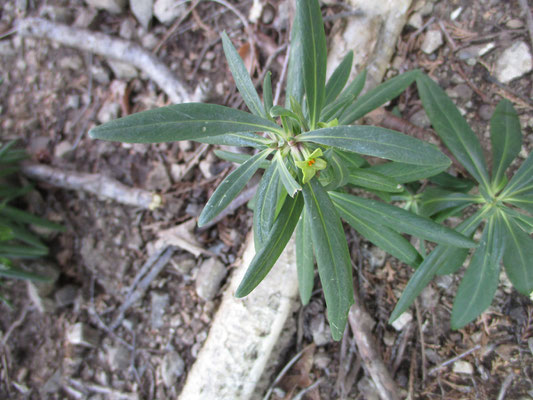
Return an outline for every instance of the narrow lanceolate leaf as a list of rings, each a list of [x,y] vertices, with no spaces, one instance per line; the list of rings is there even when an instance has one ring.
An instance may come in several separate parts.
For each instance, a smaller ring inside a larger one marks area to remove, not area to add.
[[[51,279],[40,275],[25,271],[21,269],[14,267],[10,267],[6,269],[0,265],[0,277],[15,279],[19,279],[28,280],[39,282],[49,282]]]
[[[526,211],[533,215],[533,193],[525,193],[516,196],[511,200],[508,201],[509,203]]]
[[[339,205],[334,204],[341,217],[365,238],[374,244],[405,263],[415,267],[419,265],[422,260],[422,258],[415,248],[411,245],[409,241],[395,231],[385,226],[377,224],[364,219]]]
[[[348,311],[354,301],[353,294],[351,263],[345,235],[340,219],[327,193],[316,179],[312,179],[303,189],[306,210],[310,215],[313,244],[320,278],[325,296],[329,321],[333,339],[338,341],[342,338],[346,324]]]
[[[264,161],[268,155],[273,151],[269,149],[266,149],[252,157],[240,166],[227,177],[217,188],[207,203],[199,217],[198,222],[198,226],[203,226],[225,209],[244,187]]]
[[[237,87],[245,103],[250,111],[257,116],[266,117],[266,114],[258,94],[242,59],[225,32],[221,35],[224,52]]]
[[[533,234],[533,216],[528,215],[513,209],[506,207],[504,209],[505,215],[512,217],[512,220],[524,231],[529,234]]]
[[[22,245],[17,245],[10,243],[0,243],[0,257],[13,258],[31,258],[40,257],[44,256],[48,254],[48,250],[46,248],[30,246]]]
[[[504,252],[505,242],[501,218],[498,214],[494,214],[489,220],[485,227],[479,246],[475,251],[470,262],[469,266],[464,275],[456,295],[452,312],[451,323],[452,329],[459,329],[479,316],[491,303],[497,288],[499,280],[500,264]]]
[[[335,192],[331,192],[330,196],[336,205],[344,208],[348,212],[366,219],[386,226],[398,232],[405,233],[427,240],[459,247],[469,248],[476,246],[476,243],[471,239],[461,234],[456,231],[436,223],[427,218],[422,217],[400,208],[374,200],[357,197],[349,194]]]
[[[522,136],[520,122],[517,114],[511,102],[504,98],[497,106],[492,116],[490,129],[491,135],[491,141],[493,158],[492,163],[492,181],[497,186],[505,177],[505,171],[521,150]]]
[[[238,298],[246,296],[264,279],[279,257],[289,240],[298,222],[303,206],[303,200],[300,194],[293,199],[287,198],[271,230],[268,238],[261,249],[256,253],[241,282],[235,294]]]
[[[276,214],[276,206],[279,196],[279,187],[280,181],[279,172],[275,163],[271,163],[262,176],[257,192],[253,218],[253,222],[255,245],[256,251],[260,249],[266,241],[274,222]]]
[[[533,152],[531,152],[526,160],[522,164],[518,170],[514,175],[508,184],[505,188],[500,196],[502,198],[508,197],[513,198],[519,195],[525,194],[527,192],[533,191]]]
[[[417,181],[423,179],[433,176],[445,170],[448,167],[444,165],[430,166],[425,166],[423,167],[416,165],[397,162],[386,162],[388,163],[377,164],[370,167],[369,170],[386,176],[394,180],[395,182],[400,184]]]
[[[476,180],[488,190],[490,188],[487,168],[480,143],[475,134],[462,116],[457,108],[446,94],[435,82],[425,75],[419,75],[417,78],[417,87],[425,110],[433,126],[445,144],[456,158]]]
[[[389,320],[389,324],[396,319],[407,310],[422,291],[430,282],[438,271],[450,265],[458,268],[462,265],[468,254],[468,250],[450,246],[439,245],[427,256],[414,273],[403,292]],[[455,229],[465,235],[470,236],[476,229],[483,219],[484,213],[480,210],[462,223]]]
[[[503,214],[503,218],[505,230],[506,244],[503,260],[507,276],[517,290],[524,295],[529,295],[533,290],[533,239],[519,227],[515,220]]]
[[[471,180],[459,178],[445,172],[439,174],[431,177],[429,181],[439,186],[444,189],[447,189],[453,191],[466,193],[470,191],[477,184]]]
[[[359,155],[352,152],[348,152],[337,149],[333,149],[336,155],[341,158],[341,159],[348,169],[356,168],[360,168],[367,167],[369,164],[365,158]]]
[[[65,227],[42,218],[36,216],[32,214],[7,205],[0,208],[0,216],[6,217],[10,219],[19,223],[24,223],[45,228],[48,229],[61,232],[65,231]]]
[[[325,98],[325,87],[327,56],[326,38],[321,13],[320,6],[318,0],[297,0],[297,12],[302,33],[301,37],[303,49],[303,77],[309,114],[310,125],[311,129],[315,129],[319,121],[320,115]]]
[[[103,124],[92,129],[89,133],[92,138],[113,141],[136,143],[154,143],[185,140],[195,140],[229,133],[270,131],[275,132],[281,132],[279,126],[267,119],[238,110],[219,105],[198,103],[183,103],[141,112]]]
[[[196,141],[201,143],[205,143],[215,145],[221,145],[241,147],[251,147],[256,148],[263,149],[269,145],[271,141],[266,138],[254,133],[244,132],[238,133],[229,133],[221,135],[215,136],[206,137],[199,139],[193,139]]]
[[[304,305],[308,304],[312,294],[314,283],[314,258],[312,238],[312,229],[305,208],[301,212],[300,220],[296,228],[296,254],[299,291],[302,304]]]
[[[354,104],[347,108],[343,114],[339,119],[339,123],[343,125],[351,124],[369,112],[381,106],[400,95],[405,89],[411,85],[420,74],[419,70],[413,70],[400,75],[385,82],[361,96]]]
[[[335,70],[329,79],[326,85],[326,95],[325,104],[330,104],[337,98],[344,88],[349,78],[351,71],[353,63],[353,58],[354,56],[353,51],[349,51]]]
[[[379,173],[372,171],[369,169],[360,168],[358,169],[351,169],[348,180],[350,184],[366,188],[393,193],[401,192],[404,189],[395,180]]]
[[[327,190],[331,187],[331,191],[332,190],[338,187],[344,186],[349,180],[350,173],[347,167],[340,156],[333,149],[329,149],[325,151],[324,156],[328,163],[327,170],[331,171],[331,175],[333,179],[329,184]]]
[[[468,205],[479,201],[479,197],[462,193],[458,193],[435,187],[430,187],[425,190],[420,198],[421,206],[419,210],[421,215],[429,217],[441,211],[451,208],[464,205]]]
[[[272,75],[270,71],[268,71],[265,76],[263,83],[263,99],[265,111],[266,115],[268,116],[273,105],[273,96],[272,92],[271,75]]]
[[[13,239],[21,241],[34,247],[44,249],[42,250],[47,251],[47,246],[43,244],[39,238],[24,228],[13,224],[5,224],[10,229]]]
[[[276,164],[279,174],[280,178],[289,196],[294,197],[298,191],[302,191],[302,188],[296,181],[288,169],[283,158],[282,157],[279,151],[275,154],[273,162]]]
[[[303,67],[304,63],[303,46],[302,36],[303,36],[302,24],[300,20],[300,14],[297,12],[294,17],[291,32],[289,55],[289,63],[287,76],[286,95],[285,106],[290,107],[290,97],[293,97],[301,105],[303,101],[305,88],[304,87]]]
[[[311,131],[297,136],[297,141],[311,142],[334,147],[344,150],[410,164],[448,167],[451,162],[436,146],[394,131],[378,127],[357,125],[359,126],[339,126]]]
[[[335,118],[340,118],[347,108],[352,104],[363,89],[365,84],[367,71],[363,69],[354,79],[342,92],[335,101],[326,105],[323,110],[321,118],[324,121],[328,121]]]
[[[254,156],[248,154],[242,153],[231,152],[223,150],[216,149],[214,152],[216,156],[223,160],[231,162],[238,164],[242,164]],[[260,168],[265,169],[269,167],[271,163],[267,160],[263,160],[263,162],[260,166]]]

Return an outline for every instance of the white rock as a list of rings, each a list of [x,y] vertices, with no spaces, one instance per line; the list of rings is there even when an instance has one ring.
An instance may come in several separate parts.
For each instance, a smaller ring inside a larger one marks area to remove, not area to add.
[[[101,123],[103,124],[112,120],[117,119],[120,111],[120,106],[118,103],[112,102],[105,102],[99,111],[97,115],[97,120]]]
[[[85,0],[88,5],[94,8],[101,9],[105,10],[111,13],[121,13],[124,9],[126,4],[126,0]]]
[[[63,69],[70,69],[75,71],[79,71],[83,66],[83,62],[80,56],[75,55],[73,56],[67,56],[62,58],[59,62],[59,67]]]
[[[121,79],[130,80],[136,78],[138,75],[137,69],[130,64],[114,60],[108,60],[108,63],[111,68],[117,79]]]
[[[222,281],[226,275],[227,272],[225,266],[216,258],[212,257],[203,262],[198,271],[196,279],[196,289],[198,296],[207,301],[212,300],[218,292]]]
[[[158,20],[164,24],[170,24],[176,19],[183,15],[187,8],[187,2],[178,2],[175,0],[156,0],[153,7],[153,11],[154,15]]]
[[[420,29],[423,25],[423,19],[421,14],[419,13],[416,13],[412,14],[407,23],[410,26],[416,29]]]
[[[161,328],[164,324],[164,316],[166,312],[166,308],[169,302],[169,295],[166,293],[151,292],[151,327],[155,330]]]
[[[71,151],[73,147],[71,143],[65,140],[66,141],[62,141],[55,146],[54,152],[54,156],[57,158],[61,158]]]
[[[164,356],[161,365],[161,375],[164,385],[168,388],[173,386],[176,382],[177,378],[183,375],[185,368],[185,364],[183,360],[179,354],[175,351],[171,351]]]
[[[79,345],[89,347],[96,347],[99,342],[99,337],[98,332],[84,324],[80,322],[75,324],[68,328],[66,335],[67,340],[74,345]]]
[[[532,56],[528,46],[524,41],[518,41],[504,51],[496,62],[495,71],[495,75],[498,80],[503,83],[509,82],[531,71],[533,67],[532,62]]]
[[[152,18],[153,0],[129,0],[130,8],[132,12],[141,25],[146,29],[147,29]]]
[[[421,46],[421,50],[427,54],[431,54],[439,48],[443,43],[442,34],[440,30],[429,30],[426,34],[423,42]]]
[[[412,314],[408,312],[405,312],[399,316],[392,324],[393,328],[398,331],[400,331],[404,329],[412,320],[413,319]]]
[[[473,373],[473,367],[470,363],[463,360],[457,360],[453,365],[453,371],[454,373],[458,373],[472,375]]]

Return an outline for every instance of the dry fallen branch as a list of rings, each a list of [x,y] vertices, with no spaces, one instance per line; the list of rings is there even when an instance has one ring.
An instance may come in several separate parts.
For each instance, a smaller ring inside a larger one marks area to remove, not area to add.
[[[162,200],[160,195],[143,190],[126,186],[115,180],[96,174],[81,173],[73,171],[67,171],[40,164],[24,164],[21,171],[27,176],[38,181],[42,181],[57,187],[72,190],[82,190],[96,195],[100,197],[111,199],[124,204],[147,209],[155,209],[161,204]]]
[[[133,42],[112,37],[105,34],[82,29],[73,28],[62,24],[58,24],[39,18],[27,18],[18,21],[16,29],[21,36],[51,40],[67,46],[73,47],[130,64],[139,69],[156,82],[161,89],[167,94],[172,102],[177,103],[196,101],[201,101],[201,95],[197,93],[193,94],[173,75],[171,71],[152,54]]]

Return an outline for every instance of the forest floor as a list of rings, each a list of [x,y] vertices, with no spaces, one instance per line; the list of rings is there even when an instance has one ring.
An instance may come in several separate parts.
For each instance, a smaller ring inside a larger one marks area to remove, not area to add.
[[[37,183],[35,192],[20,205],[67,228],[66,233],[49,235],[50,255],[46,262],[61,273],[50,294],[39,296],[26,282],[6,281],[1,293],[13,303],[12,309],[0,303],[0,399],[176,399],[208,333],[228,275],[240,257],[245,238],[251,229],[251,211],[244,205],[209,229],[196,229],[195,220],[217,185],[232,170],[233,164],[215,158],[212,146],[186,142],[152,145],[130,145],[91,140],[86,133],[91,127],[118,117],[172,103],[159,87],[136,69],[108,62],[105,58],[40,39],[7,34],[19,19],[35,16],[132,40],[152,52],[193,91],[200,85],[209,102],[244,108],[224,58],[219,33],[226,29],[259,83],[267,69],[273,72],[274,89],[283,69],[290,24],[290,12],[284,0],[268,0],[257,23],[250,23],[256,45],[256,57],[252,60],[248,34],[236,14],[223,5],[210,1],[192,2],[191,12],[165,26],[156,19],[145,30],[127,8],[118,14],[94,9],[81,0],[0,1],[0,141],[18,139],[33,160],[61,170],[96,174],[164,196],[164,205],[153,211],[124,205],[89,194]],[[437,277],[423,293],[398,330],[386,322],[413,271],[357,236],[347,227],[350,248],[357,271],[360,298],[376,321],[374,332],[381,354],[399,386],[415,398],[466,399],[533,399],[533,302],[515,291],[503,277],[492,305],[478,320],[457,331],[450,330],[450,311],[461,274]],[[387,78],[417,67],[434,77],[454,100],[490,154],[489,119],[499,99],[508,98],[518,110],[525,140],[518,161],[523,161],[533,146],[533,88],[530,72],[503,84],[493,80],[505,51],[520,42],[532,47],[527,15],[518,0],[445,0],[437,1],[413,1],[409,22],[402,32]],[[303,389],[319,381],[315,389],[307,392],[303,399],[374,399],[376,395],[349,333],[337,344],[330,337],[321,290],[316,290],[309,305],[296,311],[294,318],[299,330],[280,363],[281,367],[303,348],[309,349],[274,389],[271,399],[290,399]],[[141,299],[117,319],[117,312],[142,265],[160,250],[167,229],[180,226],[181,239],[189,243],[188,251],[177,247],[166,267],[151,282]],[[430,129],[415,88],[411,88],[386,108],[424,129]],[[343,28],[342,2],[328,1],[323,10],[328,34]],[[247,18],[252,0],[231,3]],[[86,343],[79,344],[72,333],[82,325]],[[211,273],[221,277],[213,283]]]

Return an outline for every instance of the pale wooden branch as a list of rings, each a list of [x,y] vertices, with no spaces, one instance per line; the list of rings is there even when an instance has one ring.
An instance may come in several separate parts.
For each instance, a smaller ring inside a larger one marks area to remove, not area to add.
[[[51,167],[46,165],[29,163],[22,166],[22,172],[27,176],[38,181],[46,182],[51,185],[65,189],[74,190],[82,190],[96,195],[100,197],[114,200],[123,204],[129,205],[146,209],[155,209],[161,204],[162,200],[160,195],[141,189],[129,187],[115,180],[96,174],[81,173],[73,171],[68,171]]]
[[[83,29],[73,28],[66,25],[54,23],[40,18],[28,18],[17,21],[16,28],[20,36],[51,40],[67,46],[72,47],[130,64],[142,71],[156,83],[168,96],[171,101],[175,103],[202,101],[200,93],[192,94],[181,81],[177,79],[169,69],[152,54],[133,42],[117,38],[101,33]]]

